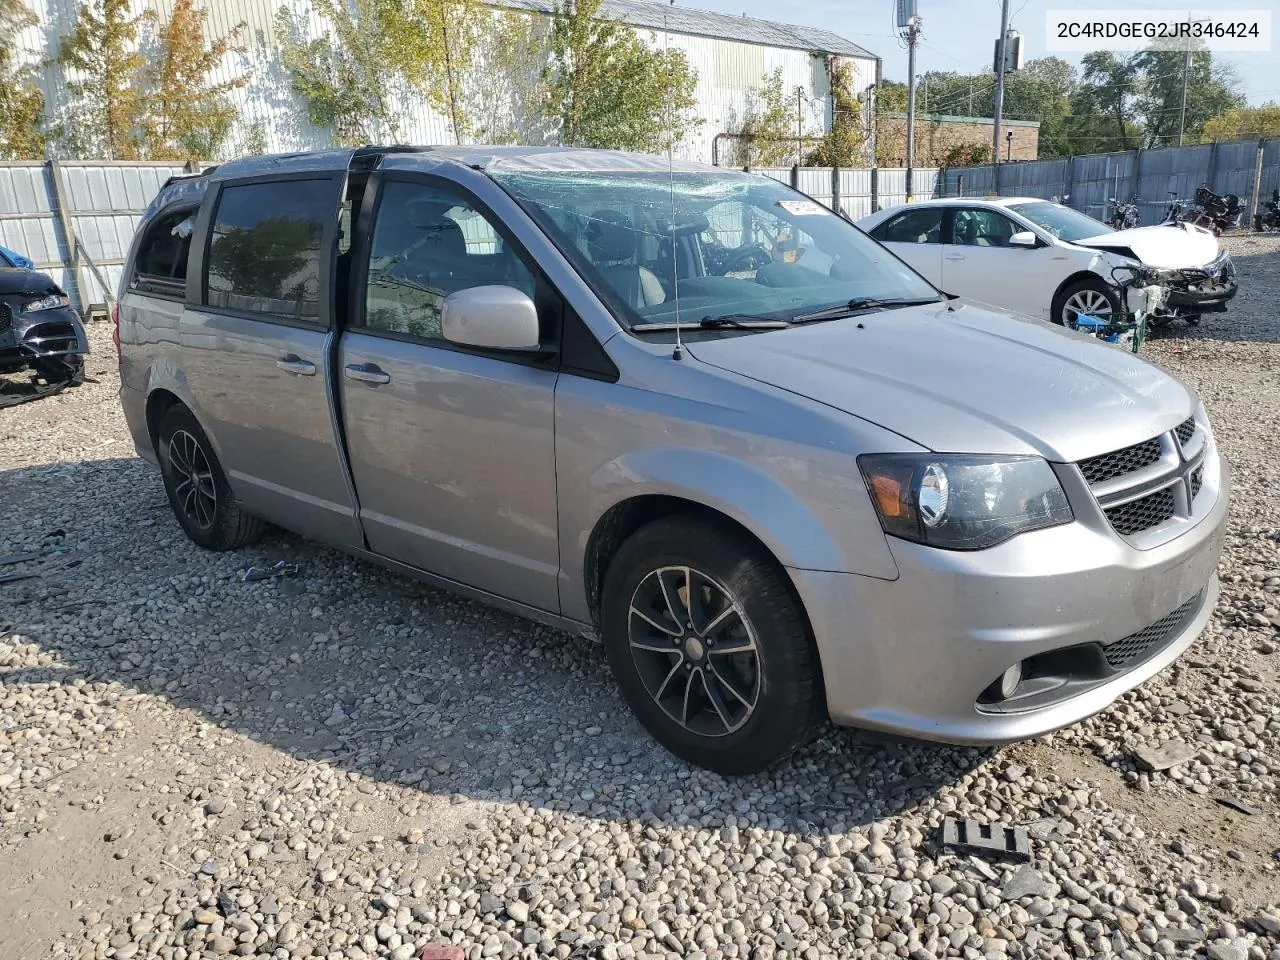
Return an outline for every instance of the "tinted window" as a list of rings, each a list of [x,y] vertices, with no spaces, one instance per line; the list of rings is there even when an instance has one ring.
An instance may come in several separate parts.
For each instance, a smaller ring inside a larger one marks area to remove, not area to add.
[[[441,310],[445,297],[458,290],[490,284],[510,285],[535,298],[535,277],[484,215],[475,210],[459,193],[440,187],[391,180],[383,186],[374,228],[365,301],[365,327],[432,339],[441,338]]]
[[[313,320],[319,318],[320,247],[326,223],[337,215],[334,185],[328,180],[302,180],[224,187],[219,199],[207,260],[207,303],[212,306],[290,319]]]
[[[198,208],[189,207],[166,212],[156,217],[148,226],[140,242],[134,264],[134,275],[131,280],[131,288],[147,292],[180,297],[185,295],[185,284],[192,235]]]
[[[943,208],[935,207],[909,211],[892,218],[871,232],[871,236],[883,242],[915,243],[922,244],[940,243]]]
[[[1007,217],[995,211],[984,209],[963,209],[956,211],[953,223],[953,243],[959,245],[990,247],[1007,247],[1010,236],[1020,231],[1020,227]]]

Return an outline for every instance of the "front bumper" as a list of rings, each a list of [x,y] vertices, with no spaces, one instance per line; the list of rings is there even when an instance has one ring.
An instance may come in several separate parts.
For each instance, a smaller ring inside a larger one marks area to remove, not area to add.
[[[1218,593],[1216,570],[1222,546],[1229,496],[1229,470],[1223,460],[1211,496],[1198,497],[1196,515],[1181,536],[1148,550],[1136,550],[1108,528],[1078,522],[1021,536],[993,549],[968,553],[942,551],[890,538],[900,577],[894,581],[830,572],[789,571],[808,611],[821,656],[829,711],[834,722],[928,740],[993,745],[1035,737],[1072,724],[1094,714],[1165,667],[1191,644],[1209,621]],[[1120,669],[1061,686],[1058,696],[1030,697],[1022,710],[1015,699],[997,708],[982,702],[1002,673],[1016,663],[1052,660],[1066,648],[1101,655],[1099,646],[1128,642],[1178,610],[1170,631]]]
[[[29,313],[18,313],[10,304],[6,310],[0,313],[0,371],[10,371],[23,369],[40,361],[63,359],[87,354],[89,350],[86,334],[78,314],[70,307],[45,310]]]
[[[1228,302],[1239,292],[1234,266],[1225,252],[1216,262],[1205,267],[1182,270],[1170,284],[1165,306],[1166,310],[1179,313],[1225,312]]]

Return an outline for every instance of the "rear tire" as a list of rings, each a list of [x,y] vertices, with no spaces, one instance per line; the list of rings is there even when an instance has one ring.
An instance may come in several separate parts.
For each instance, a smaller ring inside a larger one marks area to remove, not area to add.
[[[603,588],[602,631],[611,668],[626,700],[646,730],[668,751],[689,762],[724,775],[754,774],[778,762],[810,738],[826,713],[817,651],[801,608],[780,565],[747,535],[690,513],[660,519],[634,533],[618,550],[608,568]]]
[[[265,522],[242,511],[237,503],[206,434],[188,409],[179,405],[169,409],[162,417],[157,432],[157,452],[166,492],[177,520],[190,540],[203,548],[214,551],[229,551],[246,545],[262,536]]]
[[[1053,303],[1052,322],[1071,328],[1075,328],[1075,316],[1080,313],[1118,318],[1124,313],[1124,307],[1117,292],[1100,279],[1085,278],[1068,285],[1058,294]]]

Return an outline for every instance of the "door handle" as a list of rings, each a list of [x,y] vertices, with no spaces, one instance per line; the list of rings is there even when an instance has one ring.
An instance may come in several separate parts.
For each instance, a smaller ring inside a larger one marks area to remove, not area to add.
[[[371,364],[363,365],[352,364],[344,366],[344,376],[348,379],[368,384],[372,386],[389,383],[391,379],[390,375]]]
[[[945,257],[946,260],[954,262],[966,260],[963,255],[953,254]]]
[[[292,375],[301,376],[313,376],[318,372],[315,364],[300,358],[293,354],[277,359],[276,367]]]

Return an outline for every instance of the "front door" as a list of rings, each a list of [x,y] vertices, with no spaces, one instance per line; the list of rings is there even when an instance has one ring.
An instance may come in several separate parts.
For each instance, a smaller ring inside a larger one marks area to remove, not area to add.
[[[1048,319],[1050,304],[1057,281],[1049,281],[1048,268],[1052,252],[1047,246],[1027,247],[1008,246],[1010,237],[1027,229],[1000,211],[988,208],[954,208],[948,242],[942,246],[943,277],[941,287],[948,292],[977,302],[1039,319]]]
[[[231,485],[247,510],[295,531],[339,545],[361,545],[350,486],[340,452],[328,387],[327,346],[330,341],[330,254],[337,242],[339,178],[315,176],[226,184],[220,189],[209,219],[209,246],[191,259],[199,268],[199,297],[184,310],[180,333],[184,370],[199,419],[207,429]]]
[[[369,547],[376,552],[447,578],[545,610],[558,611],[558,553],[554,439],[555,358],[537,359],[477,352],[452,346],[441,337],[440,316],[443,299],[453,291],[486,284],[512,285],[535,298],[545,330],[559,323],[555,296],[501,230],[457,187],[439,179],[384,179],[368,197],[368,208],[377,207],[370,232],[366,213],[352,316],[340,344],[340,393],[349,458]]]

